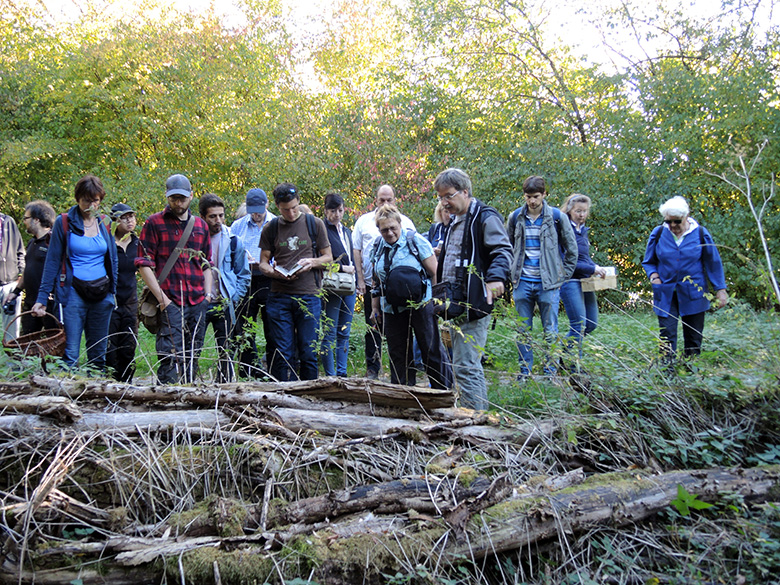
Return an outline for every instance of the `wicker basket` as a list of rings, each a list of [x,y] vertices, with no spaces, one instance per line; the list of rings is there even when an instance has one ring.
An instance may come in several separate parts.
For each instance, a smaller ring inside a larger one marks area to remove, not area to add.
[[[66,337],[63,325],[55,316],[47,312],[56,322],[59,327],[51,329],[46,329],[22,335],[14,339],[6,341],[4,332],[3,346],[8,353],[23,357],[63,356],[66,343]],[[8,325],[5,331],[12,325],[15,320],[25,314],[31,314],[32,310],[18,314]]]

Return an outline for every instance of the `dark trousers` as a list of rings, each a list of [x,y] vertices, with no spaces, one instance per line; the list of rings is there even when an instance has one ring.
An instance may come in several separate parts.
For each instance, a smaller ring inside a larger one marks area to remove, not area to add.
[[[365,335],[365,347],[366,367],[368,372],[373,372],[377,374],[381,371],[382,357],[382,339],[380,331],[375,328],[371,319],[372,309],[372,299],[370,291],[363,294],[364,316],[367,327]]]
[[[240,350],[239,357],[239,375],[245,378],[257,377],[262,373],[258,359],[258,350],[255,337],[255,329],[250,326],[249,321],[257,322],[258,314],[261,318],[266,345],[266,365],[270,364],[275,348],[266,310],[267,301],[270,290],[271,279],[258,272],[253,272],[249,291],[239,303],[236,312],[236,324],[233,336]]]
[[[232,322],[229,308],[224,301],[217,303],[211,303],[207,305],[206,314],[206,329],[210,324],[213,328],[215,340],[217,345],[219,358],[217,374],[217,382],[222,383],[235,381],[235,370],[230,353]]]
[[[684,345],[683,356],[689,357],[701,354],[705,316],[704,312],[679,317],[678,294],[674,293],[668,315],[658,316],[662,346],[662,353],[668,358],[675,358],[677,349],[678,329],[678,321],[682,321]]]
[[[447,389],[452,387],[452,368],[440,340],[437,319],[433,313],[433,304],[429,302],[416,309],[407,310],[397,314],[383,313],[383,323],[385,335],[387,339],[392,383],[408,385],[416,385],[412,336],[413,332],[422,356],[422,360],[432,388],[437,389]]]
[[[111,369],[113,378],[121,382],[131,382],[135,371],[134,357],[137,345],[138,325],[137,316],[138,306],[137,301],[115,307],[112,313],[109,328],[109,336],[106,363],[107,367]]]
[[[161,326],[157,333],[156,342],[156,349],[159,361],[157,376],[160,384],[167,384],[188,383],[194,380],[198,371],[198,360],[202,348],[206,330],[205,319],[206,301],[202,302],[196,305],[186,305],[181,307],[173,303],[169,304],[161,313]]]

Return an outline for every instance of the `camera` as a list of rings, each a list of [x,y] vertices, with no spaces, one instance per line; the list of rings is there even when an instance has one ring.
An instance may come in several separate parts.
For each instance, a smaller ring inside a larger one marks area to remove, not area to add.
[[[6,302],[2,305],[3,311],[6,315],[12,315],[15,313],[16,305],[16,298],[15,300]]]

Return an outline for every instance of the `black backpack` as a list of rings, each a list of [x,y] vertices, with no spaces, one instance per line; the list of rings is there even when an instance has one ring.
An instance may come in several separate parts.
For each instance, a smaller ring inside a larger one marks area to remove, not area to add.
[[[380,290],[381,294],[394,310],[407,307],[410,302],[414,304],[422,302],[427,290],[427,273],[423,267],[418,248],[414,239],[415,230],[407,229],[406,243],[409,249],[420,264],[420,270],[409,266],[400,266],[388,269],[391,264],[394,254],[384,254],[385,270],[386,274],[384,283],[380,281]],[[380,249],[390,250],[388,247],[382,248],[383,241],[380,235],[375,241],[372,259],[375,264],[381,255]]]

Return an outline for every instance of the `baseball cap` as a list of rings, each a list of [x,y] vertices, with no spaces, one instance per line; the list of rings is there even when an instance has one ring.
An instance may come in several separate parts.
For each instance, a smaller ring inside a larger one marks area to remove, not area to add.
[[[247,214],[256,213],[263,213],[266,211],[266,207],[268,200],[266,193],[262,189],[256,188],[248,190],[246,197],[246,210]]]
[[[110,216],[113,221],[117,221],[124,215],[128,213],[135,213],[135,210],[128,205],[124,203],[118,203],[113,205],[110,212]]]
[[[175,174],[168,177],[166,181],[166,197],[174,195],[181,195],[187,197],[192,197],[192,190],[190,182],[184,175],[179,174]]]

